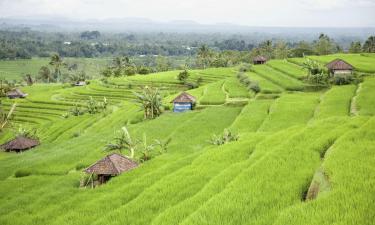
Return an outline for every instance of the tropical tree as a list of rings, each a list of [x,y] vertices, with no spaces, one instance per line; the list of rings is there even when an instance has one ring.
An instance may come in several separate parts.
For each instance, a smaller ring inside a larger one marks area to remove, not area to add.
[[[16,103],[13,104],[8,112],[5,112],[3,109],[1,101],[0,102],[0,133],[7,125],[8,127],[11,121],[11,118],[14,112],[16,107]]]
[[[362,50],[361,42],[357,41],[358,42],[351,42],[351,44],[349,50],[350,53],[360,53]]]
[[[308,70],[308,75],[313,75],[320,74],[324,72],[324,70],[321,65],[317,62],[308,58],[306,58],[302,65],[302,67]]]
[[[370,36],[365,42],[363,46],[363,51],[369,53],[375,53],[375,36]]]
[[[181,83],[185,83],[189,76],[189,72],[185,69],[185,70],[179,73],[177,79],[178,77],[178,79]]]
[[[129,151],[129,158],[134,158],[135,152],[137,148],[138,142],[138,140],[132,138],[127,128],[125,126],[121,128],[121,130],[116,133],[116,137],[114,139],[114,143],[110,143],[106,145],[105,150],[111,150],[109,151],[117,150],[121,152],[123,151],[121,150],[125,150]]]
[[[334,42],[328,36],[324,34],[320,34],[318,41],[315,42],[315,51],[320,55],[325,55],[333,53],[336,46]]]
[[[61,81],[61,68],[67,65],[62,61],[62,59],[58,54],[54,54],[53,56],[52,54],[49,64],[50,65],[54,67],[54,79],[58,81]]]
[[[152,119],[157,117],[161,115],[162,111],[162,98],[158,89],[156,88],[146,86],[146,87],[143,88],[141,93],[133,92],[136,98],[136,101],[141,104],[142,109],[144,112],[144,119]]]
[[[43,80],[41,81],[49,83],[53,81],[54,81],[54,77],[53,79],[50,69],[46,66],[42,66],[39,70],[38,75],[38,79]]]
[[[212,56],[212,52],[207,45],[202,45],[198,50],[197,56],[197,60],[198,64],[202,66],[204,69],[208,66],[210,65],[211,58]]]

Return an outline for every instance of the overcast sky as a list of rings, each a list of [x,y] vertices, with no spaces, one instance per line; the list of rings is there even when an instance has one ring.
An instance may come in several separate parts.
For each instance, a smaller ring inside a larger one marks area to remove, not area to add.
[[[314,27],[336,26],[340,27],[375,26],[375,0],[224,0],[112,0],[0,0],[0,17],[8,17],[55,16],[60,16],[77,19],[93,19],[123,18],[132,17],[147,18],[159,21],[184,20],[192,20],[201,23],[209,24],[218,23],[231,23],[254,26],[285,26]]]

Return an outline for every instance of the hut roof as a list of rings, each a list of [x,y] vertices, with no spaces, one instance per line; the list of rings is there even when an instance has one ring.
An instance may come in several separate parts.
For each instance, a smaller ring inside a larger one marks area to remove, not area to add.
[[[253,61],[267,61],[267,58],[263,56],[259,56],[261,55],[254,57]]]
[[[104,158],[98,161],[86,169],[85,170],[86,173],[90,173],[108,175],[117,175],[122,173],[123,172],[128,171],[138,166],[138,163],[137,163],[122,155],[115,153],[111,153],[113,154],[108,155]]]
[[[22,91],[17,88],[18,89],[14,89],[8,92],[7,91],[7,96],[14,97],[25,97],[28,95],[22,92]]]
[[[331,70],[352,70],[353,68],[354,67],[345,61],[341,59],[336,59],[330,62],[331,63],[326,64],[326,67]]]
[[[7,151],[13,151],[26,150],[35,147],[35,146],[39,145],[39,141],[37,140],[21,136],[19,136],[14,139],[0,146],[0,148],[1,148]]]
[[[193,96],[185,92],[182,93],[175,98],[172,102],[175,103],[184,103],[189,102],[194,103],[196,100],[197,99]]]

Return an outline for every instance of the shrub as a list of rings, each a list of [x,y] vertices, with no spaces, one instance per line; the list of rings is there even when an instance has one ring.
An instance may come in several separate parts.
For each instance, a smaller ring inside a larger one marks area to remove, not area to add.
[[[73,107],[69,110],[71,114],[71,115],[75,116],[79,116],[84,114],[84,110],[77,104],[75,104],[74,107]]]
[[[81,170],[86,167],[86,165],[82,163],[78,163],[75,167],[75,168],[77,171]]]
[[[334,75],[332,79],[332,83],[336,85],[344,85],[352,83],[354,80],[354,78],[352,74],[336,74],[338,75]]]
[[[147,67],[143,66],[139,68],[138,71],[139,74],[146,75],[150,73],[151,71],[151,69]]]
[[[16,178],[24,177],[29,176],[33,173],[29,170],[27,169],[20,169],[16,171],[14,175]]]
[[[36,128],[27,128],[20,126],[17,131],[16,136],[20,136],[34,139],[39,139]]]
[[[261,89],[258,83],[252,83],[249,85],[249,89],[253,91],[254,93],[258,93],[262,90]]]
[[[185,70],[179,73],[177,79],[178,77],[178,80],[182,83],[184,83],[188,78],[190,76],[188,71],[185,69]]]
[[[215,145],[222,145],[233,141],[237,141],[239,138],[240,137],[236,134],[235,134],[228,129],[224,129],[224,131],[222,135],[218,136],[214,134],[211,139],[210,142]]]
[[[203,83],[203,78],[202,77],[198,77],[196,81],[196,82],[198,86],[201,85],[202,81]]]
[[[242,72],[246,72],[250,71],[251,67],[251,64],[245,63],[244,63],[240,66],[239,71]]]
[[[186,85],[188,89],[194,89],[199,87],[199,85],[195,83],[191,82],[188,82],[184,84]]]

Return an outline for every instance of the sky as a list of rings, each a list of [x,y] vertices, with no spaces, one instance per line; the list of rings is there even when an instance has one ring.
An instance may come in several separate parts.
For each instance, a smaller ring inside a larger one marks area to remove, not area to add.
[[[101,20],[115,18],[145,18],[163,22],[179,20],[189,20],[204,24],[229,23],[252,26],[277,26],[300,27],[375,27],[375,0],[224,0],[122,0],[0,0],[0,17],[20,17],[25,18],[54,16],[80,20],[91,19],[97,19]]]

